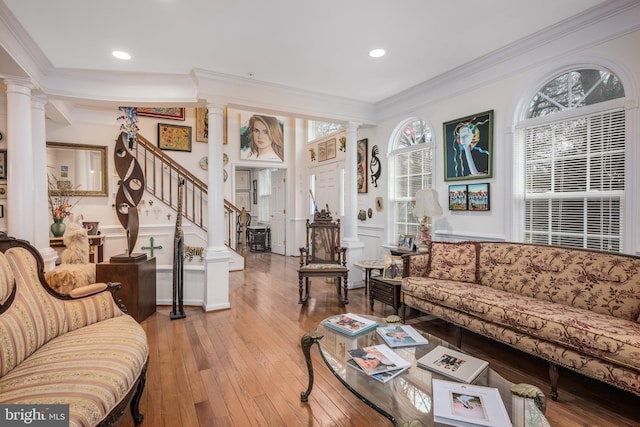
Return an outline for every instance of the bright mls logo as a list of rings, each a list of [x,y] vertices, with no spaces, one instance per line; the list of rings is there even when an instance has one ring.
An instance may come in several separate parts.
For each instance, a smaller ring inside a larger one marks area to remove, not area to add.
[[[69,427],[69,405],[12,405],[0,404],[0,425],[4,427],[24,426]]]

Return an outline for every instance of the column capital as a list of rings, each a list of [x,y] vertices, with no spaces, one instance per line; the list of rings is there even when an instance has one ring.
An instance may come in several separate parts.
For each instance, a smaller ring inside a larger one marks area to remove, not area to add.
[[[5,83],[7,92],[19,92],[27,94],[31,94],[31,90],[35,87],[31,80],[27,78],[12,77],[8,77],[3,79],[4,84]]]
[[[350,121],[346,123],[346,130],[347,132],[352,131],[350,132],[357,131],[357,129],[363,124],[359,122],[358,122]]]
[[[216,114],[223,115],[226,108],[226,105],[221,104],[217,103],[207,103],[206,106],[209,112],[209,114]]]

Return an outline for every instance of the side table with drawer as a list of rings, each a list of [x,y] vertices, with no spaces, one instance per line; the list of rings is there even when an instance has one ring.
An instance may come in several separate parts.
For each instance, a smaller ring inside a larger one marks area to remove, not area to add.
[[[392,306],[396,315],[398,314],[398,310],[401,305],[400,295],[401,293],[401,281],[392,281],[383,279],[382,276],[372,276],[370,279],[370,294],[369,292],[371,310],[373,310],[374,302],[376,300],[388,305]]]

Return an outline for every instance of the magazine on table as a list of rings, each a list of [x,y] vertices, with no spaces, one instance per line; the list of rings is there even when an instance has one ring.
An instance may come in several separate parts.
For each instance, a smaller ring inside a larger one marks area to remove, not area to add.
[[[428,344],[428,340],[424,337],[415,329],[409,325],[400,325],[396,326],[377,327],[377,332],[383,339],[387,345],[393,348],[400,347],[414,346]]]
[[[417,365],[424,368],[437,372],[452,379],[468,383],[473,383],[484,372],[488,369],[488,362],[484,360],[441,346],[437,347],[417,360]]]
[[[400,368],[395,370],[383,372],[371,375],[369,375],[356,363],[354,359],[350,359],[346,362],[348,366],[380,382],[385,383],[408,369],[409,368]]]
[[[358,348],[347,351],[352,358],[366,374],[371,375],[410,367],[411,363],[397,354],[390,348],[384,344]]]
[[[511,422],[503,401],[497,388],[433,379],[432,381],[434,421],[454,426],[471,427],[481,426],[502,427],[512,427]]]
[[[347,313],[332,317],[324,321],[324,325],[349,336],[353,336],[361,334],[371,330],[379,325],[374,321],[351,313]]]

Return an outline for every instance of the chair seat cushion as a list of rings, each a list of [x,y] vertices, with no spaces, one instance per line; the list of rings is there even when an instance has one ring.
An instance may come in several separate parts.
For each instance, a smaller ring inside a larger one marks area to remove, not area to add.
[[[323,263],[315,263],[313,264],[309,264],[299,268],[298,272],[312,271],[321,270],[330,270],[340,272],[342,271],[347,272],[348,270],[347,268],[335,263],[321,264]]]
[[[131,316],[123,315],[78,329],[55,338],[40,348],[14,369],[0,379],[0,404],[70,404],[70,426],[92,426],[101,421],[121,400],[133,387],[148,357],[148,345],[144,330]]]

